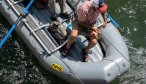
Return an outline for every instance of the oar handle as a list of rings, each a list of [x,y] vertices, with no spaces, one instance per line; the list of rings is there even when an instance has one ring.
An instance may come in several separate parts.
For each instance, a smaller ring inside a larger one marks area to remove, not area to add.
[[[9,36],[13,31],[16,27],[16,26],[18,23],[27,12],[30,7],[34,1],[35,0],[31,0],[28,5],[27,5],[25,9],[24,8],[19,18],[17,19],[8,32],[5,36],[0,43],[0,48],[2,48],[2,46],[5,42]]]

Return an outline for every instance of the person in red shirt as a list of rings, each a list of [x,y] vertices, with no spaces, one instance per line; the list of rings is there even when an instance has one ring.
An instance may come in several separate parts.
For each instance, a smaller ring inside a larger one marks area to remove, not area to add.
[[[76,17],[74,21],[72,22],[73,26],[73,28],[70,35],[68,39],[68,41],[65,47],[62,52],[63,57],[64,56],[67,56],[68,52],[70,48],[70,47],[77,37],[79,33],[83,30],[87,31],[89,37],[89,41],[88,45],[83,48],[82,51],[83,57],[83,61],[86,62],[89,60],[88,54],[88,50],[95,46],[98,41],[97,41],[99,38],[100,31],[99,30],[95,24],[97,20],[97,18],[100,12],[102,14],[104,22],[103,23],[103,27],[107,26],[106,25],[106,12],[107,6],[104,2],[104,0],[89,0],[91,1],[86,1],[77,7],[76,13]]]

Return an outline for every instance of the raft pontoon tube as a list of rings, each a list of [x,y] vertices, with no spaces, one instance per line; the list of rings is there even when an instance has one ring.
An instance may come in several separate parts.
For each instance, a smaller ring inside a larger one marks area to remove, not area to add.
[[[58,49],[63,46],[65,41],[61,44],[58,43],[59,40],[56,40],[51,32],[48,31],[52,22],[50,18],[50,13],[48,7],[44,9],[39,10],[33,6],[32,6],[26,17],[23,18],[18,24],[16,29],[15,29],[18,34],[23,40],[43,67],[48,71],[53,73],[66,81],[67,81],[74,84],[99,84],[108,83],[114,80],[114,79],[128,71],[130,67],[129,59],[129,55],[127,46],[124,41],[122,37],[115,27],[111,22],[107,23],[107,24],[106,28],[100,28],[101,34],[101,36],[98,44],[91,49],[90,50],[91,53],[89,55],[90,59],[89,62],[83,62],[82,57],[81,51],[86,44],[87,46],[88,40],[85,36],[81,35],[79,35],[73,47],[70,49],[68,57],[63,57]],[[25,7],[21,1],[16,2],[13,0],[0,0],[0,13],[12,24],[16,21],[19,16],[21,12]],[[72,13],[73,11],[71,7],[69,6],[76,7],[78,3],[82,3],[82,0],[67,0],[68,3],[67,8],[68,12]],[[67,22],[63,22],[65,20],[61,18],[63,17],[58,17],[59,21],[62,22],[63,27],[64,28],[66,28],[68,24]],[[101,24],[101,15],[97,20],[99,25]],[[60,11],[57,3],[57,14]]]

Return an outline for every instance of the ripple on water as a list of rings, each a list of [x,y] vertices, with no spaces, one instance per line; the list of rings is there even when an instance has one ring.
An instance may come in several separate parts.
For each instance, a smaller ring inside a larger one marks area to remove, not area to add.
[[[146,64],[146,49],[141,47],[142,48],[137,49],[137,50],[130,53],[131,54],[130,57],[131,55],[131,60],[136,63],[139,64]]]
[[[13,84],[30,83],[35,83],[40,84],[42,83],[47,84],[51,84],[51,80],[47,78],[44,77],[46,76],[43,76],[40,70],[37,65],[33,63],[36,63],[34,62],[32,57],[33,57],[31,53],[28,52],[28,50],[23,48],[24,46],[24,45],[20,40],[15,38],[16,39],[10,37],[4,45],[2,49],[0,49],[0,58],[1,56],[0,63],[0,79],[1,83],[6,84]],[[2,24],[2,26],[0,28],[0,35],[3,36],[5,35],[7,28],[6,26]]]
[[[26,46],[19,37],[17,39],[16,34],[12,36],[14,37],[9,37],[9,38],[4,45],[2,49],[0,49],[0,82],[2,84],[36,84],[68,84],[64,81],[59,79],[55,76],[50,73],[46,72],[43,67],[43,70],[42,67],[38,66],[39,65],[37,60],[36,60],[32,54]],[[3,20],[3,22],[0,27],[0,36],[4,36],[8,30],[8,22],[7,25],[4,21],[6,21],[7,20]],[[0,24],[1,22],[1,18],[2,16],[0,14]]]

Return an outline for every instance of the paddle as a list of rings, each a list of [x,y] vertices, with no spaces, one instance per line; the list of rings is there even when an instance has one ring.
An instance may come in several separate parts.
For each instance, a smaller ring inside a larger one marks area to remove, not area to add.
[[[0,43],[0,48],[2,48],[2,46],[5,42],[9,36],[16,27],[18,23],[23,17],[24,16],[25,16],[28,10],[34,1],[35,0],[31,0],[28,4],[25,9],[24,8],[19,17],[12,26],[8,32],[5,36]]]
[[[107,18],[109,18],[110,19],[112,24],[116,27],[119,28],[123,33],[123,30],[115,20],[107,13],[106,14]]]

